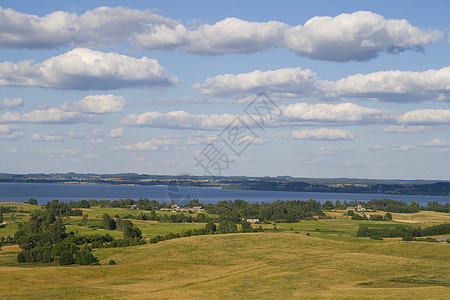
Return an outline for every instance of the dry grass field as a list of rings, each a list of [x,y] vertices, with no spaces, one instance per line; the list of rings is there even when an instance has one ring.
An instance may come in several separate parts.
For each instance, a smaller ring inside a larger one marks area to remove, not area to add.
[[[18,264],[16,258],[19,248],[15,246],[4,246],[0,251],[0,299],[255,299],[412,299],[448,299],[450,292],[450,244],[422,242],[404,242],[397,239],[387,239],[380,241],[353,237],[360,222],[341,218],[285,224],[277,224],[279,230],[256,233],[198,236],[169,240],[154,244],[123,248],[94,249],[94,253],[100,260],[101,266],[61,266],[54,264]],[[412,215],[417,223],[445,223],[449,214],[426,212]],[[398,226],[396,219],[409,222],[409,214],[394,214],[394,222],[377,222],[390,226]],[[159,224],[142,221],[139,225],[151,235],[151,228],[157,228]],[[166,228],[157,231],[176,230],[177,224],[159,223]],[[108,265],[109,259],[114,259],[118,265]]]

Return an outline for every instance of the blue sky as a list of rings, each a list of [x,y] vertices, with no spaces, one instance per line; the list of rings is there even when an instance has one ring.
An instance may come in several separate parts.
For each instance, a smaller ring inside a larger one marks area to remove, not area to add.
[[[450,179],[450,55],[449,1],[443,1],[80,1],[0,1],[0,172],[22,173],[41,172],[70,172],[220,175],[386,178],[421,179]]]

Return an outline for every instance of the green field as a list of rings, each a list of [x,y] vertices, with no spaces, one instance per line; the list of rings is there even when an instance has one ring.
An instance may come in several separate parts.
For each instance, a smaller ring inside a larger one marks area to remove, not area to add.
[[[60,266],[56,264],[19,264],[16,260],[18,246],[3,246],[0,252],[0,299],[246,299],[250,298],[273,299],[369,299],[377,298],[392,299],[447,299],[450,294],[450,244],[422,242],[405,242],[398,239],[386,239],[381,241],[354,237],[360,223],[370,226],[397,226],[401,225],[424,226],[448,222],[448,213],[422,212],[415,214],[395,214],[392,222],[359,221],[351,220],[340,211],[328,213],[337,218],[277,224],[278,230],[273,230],[274,224],[260,225],[270,230],[260,233],[247,233],[200,236],[175,239],[153,244],[123,248],[94,249],[94,253],[100,260],[101,266]],[[203,227],[203,223],[166,223],[132,220],[142,231],[145,237]],[[89,214],[89,226],[100,220],[100,216],[107,211],[110,215],[130,213],[127,209],[96,208],[85,212]],[[105,230],[83,228],[77,225],[80,219],[73,217],[68,220],[67,230],[81,233],[105,233]],[[17,224],[10,224],[0,229],[0,236],[17,229]],[[121,237],[120,231],[107,231],[113,236]],[[110,259],[114,259],[118,265],[106,265]]]

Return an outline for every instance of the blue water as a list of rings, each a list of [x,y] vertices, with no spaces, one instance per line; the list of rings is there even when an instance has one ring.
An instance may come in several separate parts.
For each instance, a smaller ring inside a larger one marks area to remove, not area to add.
[[[201,188],[179,187],[155,186],[137,186],[103,185],[65,184],[16,183],[0,183],[0,202],[24,202],[32,198],[36,199],[40,205],[55,199],[65,202],[74,200],[77,201],[84,199],[98,199],[116,200],[120,198],[130,198],[136,200],[140,198],[146,198],[160,202],[164,201],[168,202],[172,199],[177,203],[182,205],[188,203],[192,198],[197,198],[204,203],[216,203],[222,200],[229,200],[242,199],[248,202],[272,202],[278,199],[283,200],[307,200],[311,199],[323,202],[330,200],[352,201],[350,200],[366,201],[386,198],[405,201],[417,201],[421,204],[426,205],[428,201],[437,201],[441,203],[450,203],[450,197],[438,196],[415,196],[372,194],[338,193],[262,191],[238,190],[225,190],[218,188]]]

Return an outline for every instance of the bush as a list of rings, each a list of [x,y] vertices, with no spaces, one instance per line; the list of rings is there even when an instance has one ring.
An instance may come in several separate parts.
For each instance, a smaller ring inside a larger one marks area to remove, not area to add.
[[[112,259],[110,259],[108,264],[111,265],[116,265],[116,262]]]

